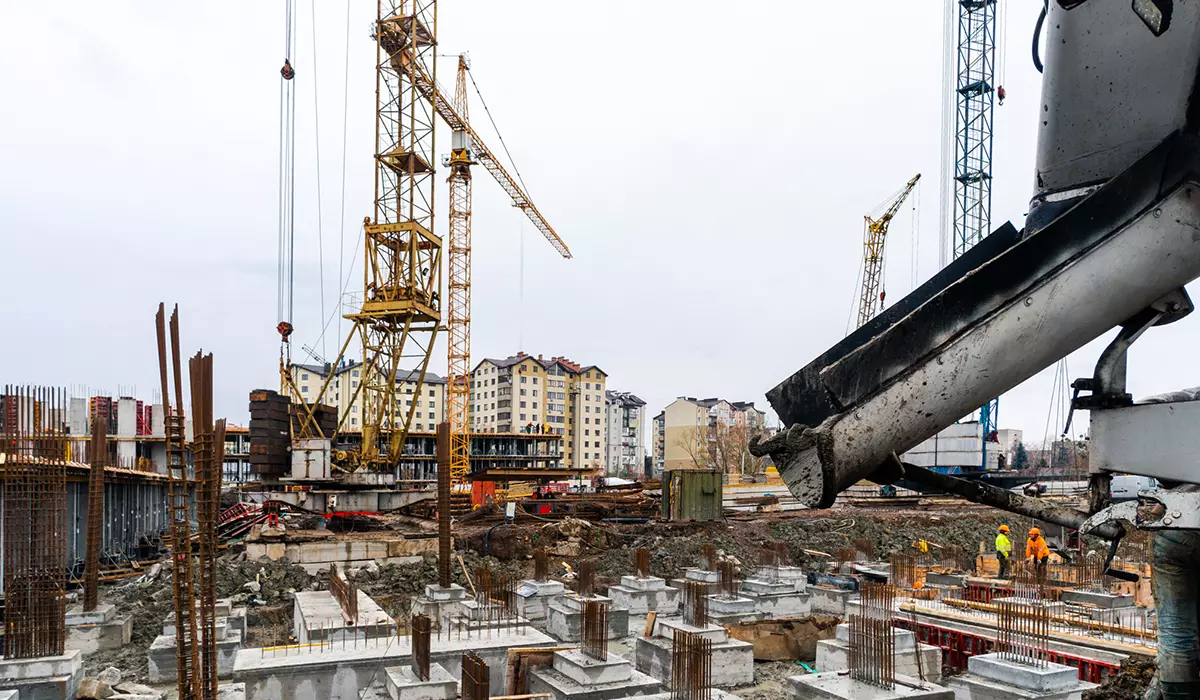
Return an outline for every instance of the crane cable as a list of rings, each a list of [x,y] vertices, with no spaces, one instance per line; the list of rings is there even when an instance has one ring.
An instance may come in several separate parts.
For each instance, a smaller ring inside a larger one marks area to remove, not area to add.
[[[479,89],[471,71],[466,71],[469,78],[494,130],[495,131],[510,164],[527,197],[529,196],[529,190],[524,181],[513,159],[505,141]]]
[[[317,229],[318,237],[319,279],[320,317],[325,318],[325,304],[323,227],[320,158],[319,125],[319,105],[317,75],[316,17],[315,12],[316,0],[310,2],[312,25],[311,31],[312,41],[312,58],[314,97],[314,149],[316,184]],[[321,337],[322,357],[328,356],[324,332]]]
[[[294,250],[294,178],[295,128],[295,99],[294,68],[291,61],[294,24],[295,0],[286,0],[285,5],[285,61],[281,70],[280,105],[279,187],[278,210],[278,254],[279,264],[277,284],[278,314],[279,322],[277,328],[281,336],[281,355],[290,361],[290,345],[288,338],[292,331],[293,309]]]

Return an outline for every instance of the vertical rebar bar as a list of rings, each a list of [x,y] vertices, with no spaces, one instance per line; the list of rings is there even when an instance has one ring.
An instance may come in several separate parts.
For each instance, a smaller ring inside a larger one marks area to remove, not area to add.
[[[430,658],[431,624],[430,618],[424,614],[418,613],[412,616],[411,633],[411,640],[412,658],[410,666],[415,675],[422,681],[430,681]]]
[[[540,582],[546,582],[549,578],[549,556],[547,551],[543,548],[539,548],[533,552],[534,564],[534,580]]]
[[[580,596],[587,597],[592,597],[595,593],[595,563],[589,560],[579,562],[576,583],[576,591]]]
[[[583,602],[582,627],[581,633],[582,637],[581,650],[583,654],[601,661],[607,660],[608,654],[608,613],[609,605],[608,601],[594,600],[588,600]]]
[[[718,564],[721,592],[724,597],[732,599],[738,597],[738,588],[739,584],[736,567],[733,561],[725,560]]]
[[[701,635],[675,629],[673,633],[671,684],[671,700],[711,700],[712,649],[712,640]]]
[[[104,485],[104,477],[105,469],[108,464],[107,429],[108,424],[107,417],[98,412],[92,417],[91,436],[88,450],[89,478],[85,562],[83,588],[83,610],[86,612],[95,610],[98,604],[99,572],[99,562],[102,545]]]
[[[895,684],[895,653],[893,627],[895,596],[895,587],[891,585],[864,583],[860,588],[860,612],[849,616],[850,637],[849,654],[849,675],[854,679],[877,687],[893,688]]]
[[[996,647],[1003,658],[1016,663],[1044,667],[1047,662],[1050,614],[1048,605],[1042,600],[1006,600],[996,601],[997,629]]]
[[[708,612],[708,584],[700,581],[687,580],[683,581],[682,597],[682,614],[685,624],[699,628],[707,627],[709,621]]]
[[[717,560],[716,546],[710,543],[701,544],[700,568],[707,571],[715,571]]]
[[[490,700],[490,672],[489,668],[482,658],[473,652],[465,652],[462,658],[461,689],[462,700]]]
[[[636,548],[633,553],[634,573],[637,578],[646,578],[650,576],[650,550],[647,548]]]

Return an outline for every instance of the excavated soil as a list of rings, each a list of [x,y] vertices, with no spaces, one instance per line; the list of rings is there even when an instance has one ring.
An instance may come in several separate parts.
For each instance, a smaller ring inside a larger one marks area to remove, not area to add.
[[[1123,664],[1119,672],[1111,675],[1098,687],[1083,693],[1083,700],[1135,700],[1141,698],[1149,686],[1155,672],[1155,663],[1153,659],[1136,655],[1128,658]]]

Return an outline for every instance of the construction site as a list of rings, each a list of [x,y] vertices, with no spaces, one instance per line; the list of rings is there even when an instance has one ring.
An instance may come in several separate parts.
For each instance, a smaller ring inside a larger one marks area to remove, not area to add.
[[[121,347],[123,358],[154,371],[150,395],[27,382],[14,361],[0,380],[0,617],[0,700],[540,700],[890,700],[1091,700],[1200,698],[1194,551],[1200,551],[1200,474],[1194,467],[1200,390],[1135,396],[1126,375],[1130,346],[1194,310],[1186,286],[1200,277],[1200,5],[1162,0],[1048,0],[1027,28],[998,0],[946,0],[943,9],[943,259],[934,275],[918,275],[914,213],[912,290],[887,300],[888,233],[919,200],[919,172],[864,217],[853,307],[844,335],[821,333],[799,353],[764,342],[754,353],[786,355],[787,373],[760,387],[779,425],[725,430],[705,412],[728,401],[682,397],[691,432],[655,472],[637,430],[644,399],[616,391],[632,413],[604,415],[616,432],[597,453],[608,373],[565,356],[472,360],[472,292],[500,294],[472,277],[475,179],[489,207],[499,198],[563,260],[574,254],[533,200],[477,86],[468,53],[444,53],[459,29],[437,11],[454,0],[391,0],[346,8],[346,40],[370,43],[374,92],[345,97],[373,104],[371,185],[342,190],[365,213],[345,287],[330,313],[321,279],[320,328],[305,327],[303,282],[298,282],[298,201],[297,110],[319,94],[299,55],[298,14],[310,10],[314,67],[319,10],[285,0],[280,90],[276,343],[278,375],[252,386],[229,380],[249,358],[189,344],[211,309],[166,301],[127,312],[156,342]],[[1022,227],[992,218],[995,108],[1003,103],[1006,26],[1034,36],[1032,58],[1041,87],[1034,196]],[[1028,469],[1019,430],[999,425],[1001,397],[1048,370],[1063,400],[1046,440],[1071,458]],[[1069,375],[1067,356],[1104,337],[1089,376]],[[569,335],[563,309],[544,304],[536,321]],[[336,317],[337,355],[320,346]],[[218,415],[235,395],[239,423]],[[352,19],[370,23],[369,36],[352,37]],[[790,295],[787,280],[770,279],[771,294]]]

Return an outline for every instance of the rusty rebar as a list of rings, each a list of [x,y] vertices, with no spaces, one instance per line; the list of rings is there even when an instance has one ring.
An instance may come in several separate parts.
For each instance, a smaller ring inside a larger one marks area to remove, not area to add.
[[[858,555],[858,551],[854,546],[836,549],[834,555],[837,570],[840,571],[843,564],[856,562]]]
[[[5,388],[0,426],[0,462],[4,467],[3,520],[4,527],[3,554],[4,569],[6,658],[17,659],[62,655],[65,646],[66,524],[66,462],[68,451],[68,432],[65,426],[67,398],[63,390],[45,388],[9,386]]]
[[[209,700],[216,697],[217,687],[216,614],[216,562],[218,551],[217,525],[224,452],[225,420],[214,421],[212,405],[213,381],[213,355],[198,353],[189,360],[189,368],[194,441],[193,456],[195,480],[198,557],[198,637],[200,666],[198,671],[199,697]]]
[[[709,621],[708,608],[709,601],[708,597],[709,585],[700,581],[686,580],[683,582],[682,597],[682,614],[685,624],[699,628],[706,627]]]
[[[490,672],[489,668],[482,658],[473,652],[465,652],[462,658],[461,687],[461,700],[490,700]]]
[[[534,566],[534,580],[540,582],[546,582],[549,578],[549,556],[547,550],[540,548],[533,552]]]
[[[700,568],[707,571],[716,571],[717,551],[715,545],[709,543],[701,544]]]
[[[422,681],[430,681],[431,631],[431,622],[429,617],[420,613],[412,615],[411,632],[411,640],[412,658],[410,666],[414,674]]]
[[[890,574],[889,581],[893,586],[911,590],[921,583],[923,578],[918,556],[907,553],[891,553],[890,558]]]
[[[1003,658],[1012,662],[1042,667],[1046,666],[1049,636],[1050,610],[1044,601],[1025,600],[1021,601],[1003,600],[995,602],[997,621],[996,647]]]
[[[343,576],[335,563],[330,563],[330,592],[338,603],[345,618],[351,624],[356,625],[358,618],[358,599],[356,586]]]
[[[579,562],[576,581],[576,591],[580,596],[587,597],[591,597],[595,595],[595,562],[588,560]]]
[[[437,506],[438,528],[438,584],[444,589],[451,586],[451,561],[452,551],[451,528],[451,451],[450,424],[446,422],[438,423],[436,443],[437,463],[437,483],[438,491]]]
[[[173,587],[176,629],[177,681],[179,700],[193,700],[201,697],[197,618],[191,539],[189,477],[185,445],[186,435],[180,352],[178,306],[174,308],[169,321],[170,345],[170,365],[168,361],[167,327],[164,304],[160,304],[156,317],[156,326],[164,421],[164,431],[167,462],[170,531],[173,571]],[[174,407],[171,400],[171,385],[174,389]]]
[[[737,575],[737,571],[735,563],[730,560],[725,560],[718,564],[720,586],[721,594],[728,598],[736,598],[738,594],[739,581]]]
[[[107,417],[98,413],[91,420],[91,437],[88,450],[89,470],[89,480],[87,514],[86,545],[83,584],[83,610],[87,612],[95,610],[98,605],[99,573],[99,563],[102,546],[104,486],[104,474],[108,461],[107,430],[108,423]]]
[[[588,600],[583,602],[581,640],[581,650],[583,654],[597,660],[604,661],[608,659],[608,615],[609,605],[608,601],[594,600]]]
[[[673,630],[671,700],[711,700],[712,653],[712,640],[701,635],[681,630]]]
[[[850,615],[848,621],[850,632],[849,656],[848,665],[850,677],[858,681],[883,688],[895,688],[895,648],[893,630],[895,587],[887,584],[864,583],[860,588],[860,612]]]
[[[634,573],[637,578],[646,578],[650,576],[650,550],[647,548],[636,548],[633,552]]]
[[[780,564],[780,556],[778,550],[773,547],[765,547],[759,551],[759,555],[758,560],[759,566],[764,567],[778,568]]]
[[[964,548],[957,545],[949,545],[942,548],[939,552],[939,563],[942,568],[954,571],[966,571],[968,558]]]

